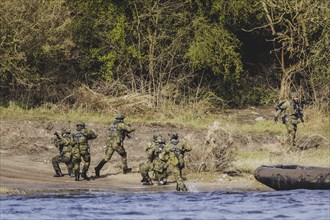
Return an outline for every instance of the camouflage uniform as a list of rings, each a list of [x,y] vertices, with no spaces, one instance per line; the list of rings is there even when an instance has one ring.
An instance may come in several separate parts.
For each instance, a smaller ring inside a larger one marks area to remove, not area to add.
[[[57,148],[59,148],[59,150],[60,154],[52,158],[52,164],[54,168],[56,175],[55,173],[54,177],[62,177],[63,175],[60,168],[59,163],[65,163],[68,169],[68,173],[71,177],[73,165],[72,160],[72,149],[73,139],[70,131],[66,129],[63,129],[60,135],[59,132],[55,132],[56,139],[55,137],[54,142],[54,143]]]
[[[169,157],[169,153],[170,152],[166,151],[165,139],[161,137],[160,137],[158,138],[157,139],[157,147],[156,147],[154,152],[153,169],[155,175],[158,182],[158,185],[165,185],[167,182],[168,173],[167,170],[167,165],[166,167]]]
[[[170,173],[172,173],[177,183],[176,191],[187,191],[187,189],[184,183],[184,181],[182,177],[182,170],[185,166],[184,160],[184,156],[185,152],[187,152],[191,151],[191,147],[188,146],[183,144],[179,145],[178,133],[174,132],[171,135],[171,139],[169,144],[166,149],[169,153],[169,159],[167,165],[165,165],[169,167]]]
[[[78,123],[77,124],[77,129],[74,135],[73,136],[74,139],[73,158],[76,181],[78,181],[80,176],[80,168],[81,158],[83,159],[84,163],[83,170],[82,168],[81,176],[85,179],[89,180],[89,177],[87,176],[87,172],[89,168],[91,160],[90,148],[88,144],[88,141],[96,138],[97,136],[94,132],[85,128],[85,124],[84,122],[80,122]]]
[[[131,172],[132,168],[128,168],[127,161],[127,154],[123,145],[124,145],[124,140],[127,135],[129,138],[129,134],[135,130],[136,129],[132,129],[130,125],[124,123],[124,118],[126,118],[122,115],[115,115],[115,120],[111,125],[109,129],[109,138],[107,142],[107,148],[105,152],[105,156],[99,163],[95,168],[95,173],[98,178],[100,175],[100,171],[105,164],[110,160],[114,152],[116,152],[120,155],[122,159],[123,169],[123,173],[125,174],[129,172]]]
[[[142,178],[141,182],[143,182],[143,185],[153,185],[153,184],[150,177],[149,176],[149,172],[154,170],[154,162],[158,157],[159,153],[163,150],[164,146],[164,144],[162,144],[163,140],[161,136],[156,134],[155,134],[151,143],[150,143],[146,149],[147,157],[148,161],[140,164],[139,169],[140,167],[140,171]]]
[[[274,119],[276,123],[278,121],[278,117],[281,117],[282,119],[283,124],[285,124],[287,131],[288,136],[286,141],[289,146],[291,147],[295,147],[296,145],[296,140],[297,124],[298,124],[303,121],[303,116],[301,112],[302,110],[301,106],[299,106],[298,101],[298,97],[296,93],[292,93],[294,94],[291,94],[291,100],[287,100],[277,105],[275,109],[276,110],[276,114]]]
[[[185,166],[185,161],[184,157],[185,153],[191,151],[192,149],[191,147],[185,144],[180,144],[179,146],[179,142],[180,142],[178,138],[179,138],[177,133],[176,132],[172,132],[174,133],[170,134],[171,137],[170,142],[168,146],[168,148],[177,148],[177,154],[179,162],[178,166],[180,171],[180,176],[184,179],[185,179],[182,175],[182,171]]]

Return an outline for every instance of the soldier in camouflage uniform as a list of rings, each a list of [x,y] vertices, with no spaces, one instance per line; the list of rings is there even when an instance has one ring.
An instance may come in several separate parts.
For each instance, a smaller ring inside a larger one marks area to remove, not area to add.
[[[75,125],[77,126],[75,134],[73,135],[74,141],[73,156],[75,175],[75,180],[79,182],[80,174],[80,168],[81,158],[83,159],[84,163],[84,165],[82,169],[81,175],[84,179],[89,180],[89,177],[87,176],[87,172],[89,168],[91,160],[90,148],[88,144],[88,141],[96,138],[97,136],[94,131],[92,131],[88,129],[86,129],[85,124],[84,122],[80,122]]]
[[[119,114],[115,116],[115,120],[111,125],[109,129],[109,138],[107,142],[107,148],[105,154],[105,156],[99,163],[95,168],[95,173],[97,177],[100,177],[100,171],[105,164],[110,160],[114,152],[116,152],[120,155],[122,159],[123,169],[123,173],[125,174],[131,172],[132,168],[128,168],[127,161],[127,154],[124,147],[124,143],[125,137],[130,137],[129,134],[134,131],[129,124],[124,123],[124,120],[125,116],[120,114]]]
[[[187,179],[182,175],[182,171],[185,166],[185,161],[184,157],[186,152],[188,152],[192,150],[192,148],[186,144],[179,144],[179,137],[177,133],[175,132],[173,132],[169,134],[170,138],[170,142],[168,146],[170,148],[176,148],[177,150],[179,163],[178,167],[179,167],[180,175],[182,178],[183,179]]]
[[[171,139],[169,144],[166,148],[166,152],[168,152],[169,158],[167,163],[165,167],[169,167],[170,172],[168,173],[172,173],[177,183],[176,190],[179,191],[187,191],[187,189],[184,183],[184,181],[182,177],[182,170],[184,167],[184,153],[192,150],[191,149],[191,148],[186,145],[183,144],[179,145],[178,133],[174,132],[170,135]]]
[[[299,105],[298,100],[298,94],[296,93],[292,93],[291,96],[291,100],[287,100],[277,105],[275,109],[276,110],[276,114],[273,121],[277,122],[279,117],[281,117],[283,124],[285,124],[287,131],[288,136],[286,141],[292,150],[295,150],[296,142],[296,138],[297,126],[300,122],[304,122],[303,119],[302,107]]]
[[[72,170],[73,166],[72,159],[72,149],[73,139],[71,133],[68,129],[64,129],[60,132],[55,132],[55,136],[54,143],[57,148],[59,148],[59,152],[60,154],[52,158],[52,164],[54,168],[56,175],[55,173],[54,177],[62,177],[63,175],[60,168],[59,163],[65,163],[68,169],[68,175],[72,176]]]
[[[146,149],[147,157],[148,161],[140,164],[140,172],[142,176],[142,178],[141,182],[143,182],[143,185],[153,185],[153,184],[150,177],[149,176],[149,172],[154,170],[154,160],[158,158],[159,153],[164,149],[164,144],[162,144],[162,140],[163,138],[158,134],[154,134],[153,137],[152,141],[148,146]]]
[[[167,183],[167,179],[168,175],[167,168],[169,166],[166,166],[169,158],[169,153],[170,152],[166,151],[166,140],[162,137],[161,136],[157,138],[157,146],[154,151],[155,157],[153,161],[153,170],[155,174],[156,178],[158,182],[158,185],[164,185]]]

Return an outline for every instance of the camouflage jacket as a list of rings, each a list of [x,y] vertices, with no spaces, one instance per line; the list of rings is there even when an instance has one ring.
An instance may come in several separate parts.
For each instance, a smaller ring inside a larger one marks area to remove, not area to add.
[[[72,151],[72,146],[74,142],[73,140],[73,136],[71,134],[68,136],[56,136],[54,140],[54,143],[57,148],[59,148],[60,154],[70,152]]]
[[[169,157],[169,163],[174,166],[181,165],[179,166],[183,166],[184,164],[184,158],[185,152],[188,152],[192,150],[193,149],[189,146],[185,144],[179,144],[179,140],[171,140],[167,147],[166,151],[168,151]]]
[[[73,136],[75,146],[78,146],[80,149],[85,150],[88,148],[89,148],[88,143],[88,141],[93,139],[97,138],[97,135],[92,131],[85,128],[79,131],[76,130],[76,131]]]
[[[124,141],[125,137],[129,136],[130,133],[136,130],[130,127],[132,126],[126,124],[122,121],[114,121],[111,125],[109,129],[109,138],[113,140],[112,141],[119,143],[121,143]]]

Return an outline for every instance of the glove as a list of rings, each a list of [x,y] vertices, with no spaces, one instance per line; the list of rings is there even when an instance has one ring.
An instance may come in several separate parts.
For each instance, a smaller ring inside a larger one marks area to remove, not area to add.
[[[275,122],[278,122],[278,116],[275,116],[274,119]]]

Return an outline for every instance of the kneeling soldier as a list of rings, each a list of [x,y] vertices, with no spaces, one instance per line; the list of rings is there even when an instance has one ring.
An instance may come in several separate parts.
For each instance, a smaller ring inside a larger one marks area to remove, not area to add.
[[[65,163],[68,169],[68,173],[71,177],[72,173],[73,164],[72,161],[72,149],[73,139],[71,133],[68,129],[63,129],[61,133],[56,131],[54,135],[56,136],[56,137],[54,141],[56,147],[59,148],[59,152],[60,154],[52,158],[52,164],[54,168],[56,175],[55,173],[54,177],[62,177],[63,175],[60,168],[59,163]]]

